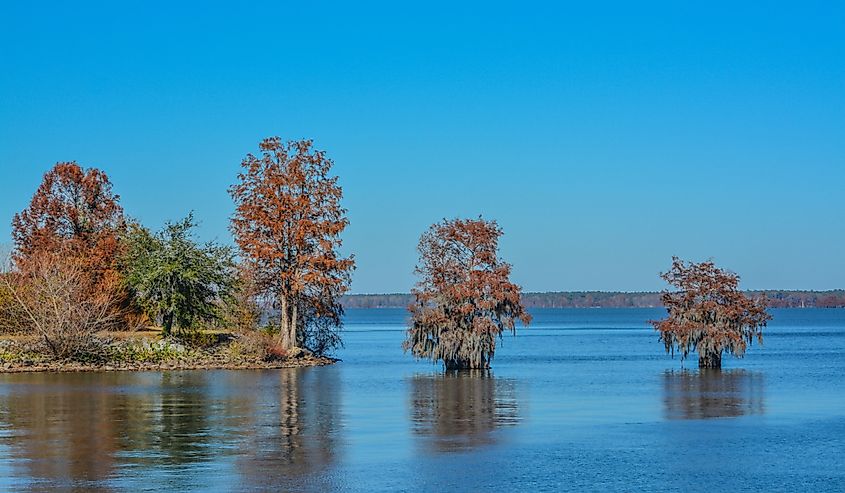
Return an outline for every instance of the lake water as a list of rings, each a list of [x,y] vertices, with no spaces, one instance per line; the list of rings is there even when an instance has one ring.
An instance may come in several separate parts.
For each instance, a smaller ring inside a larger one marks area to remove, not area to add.
[[[505,337],[490,372],[446,376],[438,366],[414,360],[401,352],[403,310],[352,310],[347,314],[346,348],[337,354],[345,361],[331,367],[266,371],[235,371],[0,375],[0,490],[51,491],[437,491],[845,491],[845,310],[776,310],[762,347],[754,345],[744,359],[725,358],[722,372],[698,372],[695,358],[683,369],[680,361],[669,357],[645,321],[662,316],[662,310],[636,309],[534,310],[535,323],[516,337]]]

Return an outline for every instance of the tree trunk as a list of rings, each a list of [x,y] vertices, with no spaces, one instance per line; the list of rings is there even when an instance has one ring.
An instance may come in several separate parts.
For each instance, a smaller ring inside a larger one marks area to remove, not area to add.
[[[292,313],[290,325],[290,335],[291,347],[298,347],[300,342],[297,337],[298,319],[298,303],[294,302],[292,308]]]
[[[279,343],[282,348],[289,349],[293,346],[289,337],[290,333],[289,326],[288,301],[286,297],[281,297],[281,316],[280,323],[281,325],[279,335]]]
[[[489,361],[482,358],[478,364],[465,360],[444,360],[445,366],[447,371],[462,370],[490,369]]]
[[[54,356],[59,356],[59,352],[57,348],[50,339],[46,333],[45,333],[41,335],[43,335],[45,342],[48,346],[52,352]]]
[[[162,336],[168,336],[172,333],[173,317],[173,313],[165,313],[162,318],[163,325],[162,330]]]
[[[721,361],[722,357],[721,352],[708,352],[699,355],[699,368],[704,369],[721,369]]]

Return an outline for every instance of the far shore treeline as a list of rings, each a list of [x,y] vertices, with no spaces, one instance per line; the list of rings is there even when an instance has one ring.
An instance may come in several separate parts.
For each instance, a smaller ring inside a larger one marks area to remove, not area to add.
[[[521,294],[523,305],[527,308],[662,308],[661,292],[581,291],[564,291],[560,292],[529,292]],[[769,302],[768,306],[772,308],[845,308],[845,290],[812,291],[808,290],[763,290],[761,291],[746,291],[747,295],[753,297],[765,294]],[[343,307],[348,309],[371,308],[406,308],[414,301],[413,294],[393,293],[384,294],[353,294],[342,296],[341,301]]]

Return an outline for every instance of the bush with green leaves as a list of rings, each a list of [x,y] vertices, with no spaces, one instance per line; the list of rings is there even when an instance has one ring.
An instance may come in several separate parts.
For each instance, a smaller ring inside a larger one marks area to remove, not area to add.
[[[165,336],[170,334],[174,328],[181,331],[193,330],[200,322],[210,323],[219,319],[221,306],[234,292],[236,282],[234,257],[231,248],[210,242],[201,245],[194,238],[196,223],[190,214],[181,221],[166,224],[162,231],[154,234],[138,223],[130,224],[125,237],[126,248],[121,261],[126,283],[134,302],[154,320],[160,322]]]

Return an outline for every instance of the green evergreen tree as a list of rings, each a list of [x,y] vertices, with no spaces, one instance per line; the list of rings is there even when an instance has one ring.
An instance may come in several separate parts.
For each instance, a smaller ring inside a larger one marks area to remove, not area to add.
[[[127,247],[122,259],[122,265],[126,278],[126,282],[135,302],[154,320],[161,323],[164,335],[170,335],[174,327],[180,330],[190,330],[199,322],[212,322],[219,319],[221,305],[232,293],[235,288],[235,265],[231,248],[210,242],[200,245],[194,240],[193,232],[196,224],[192,213],[181,221],[166,224],[162,231],[154,234],[139,224],[133,222],[128,229],[126,240]]]

